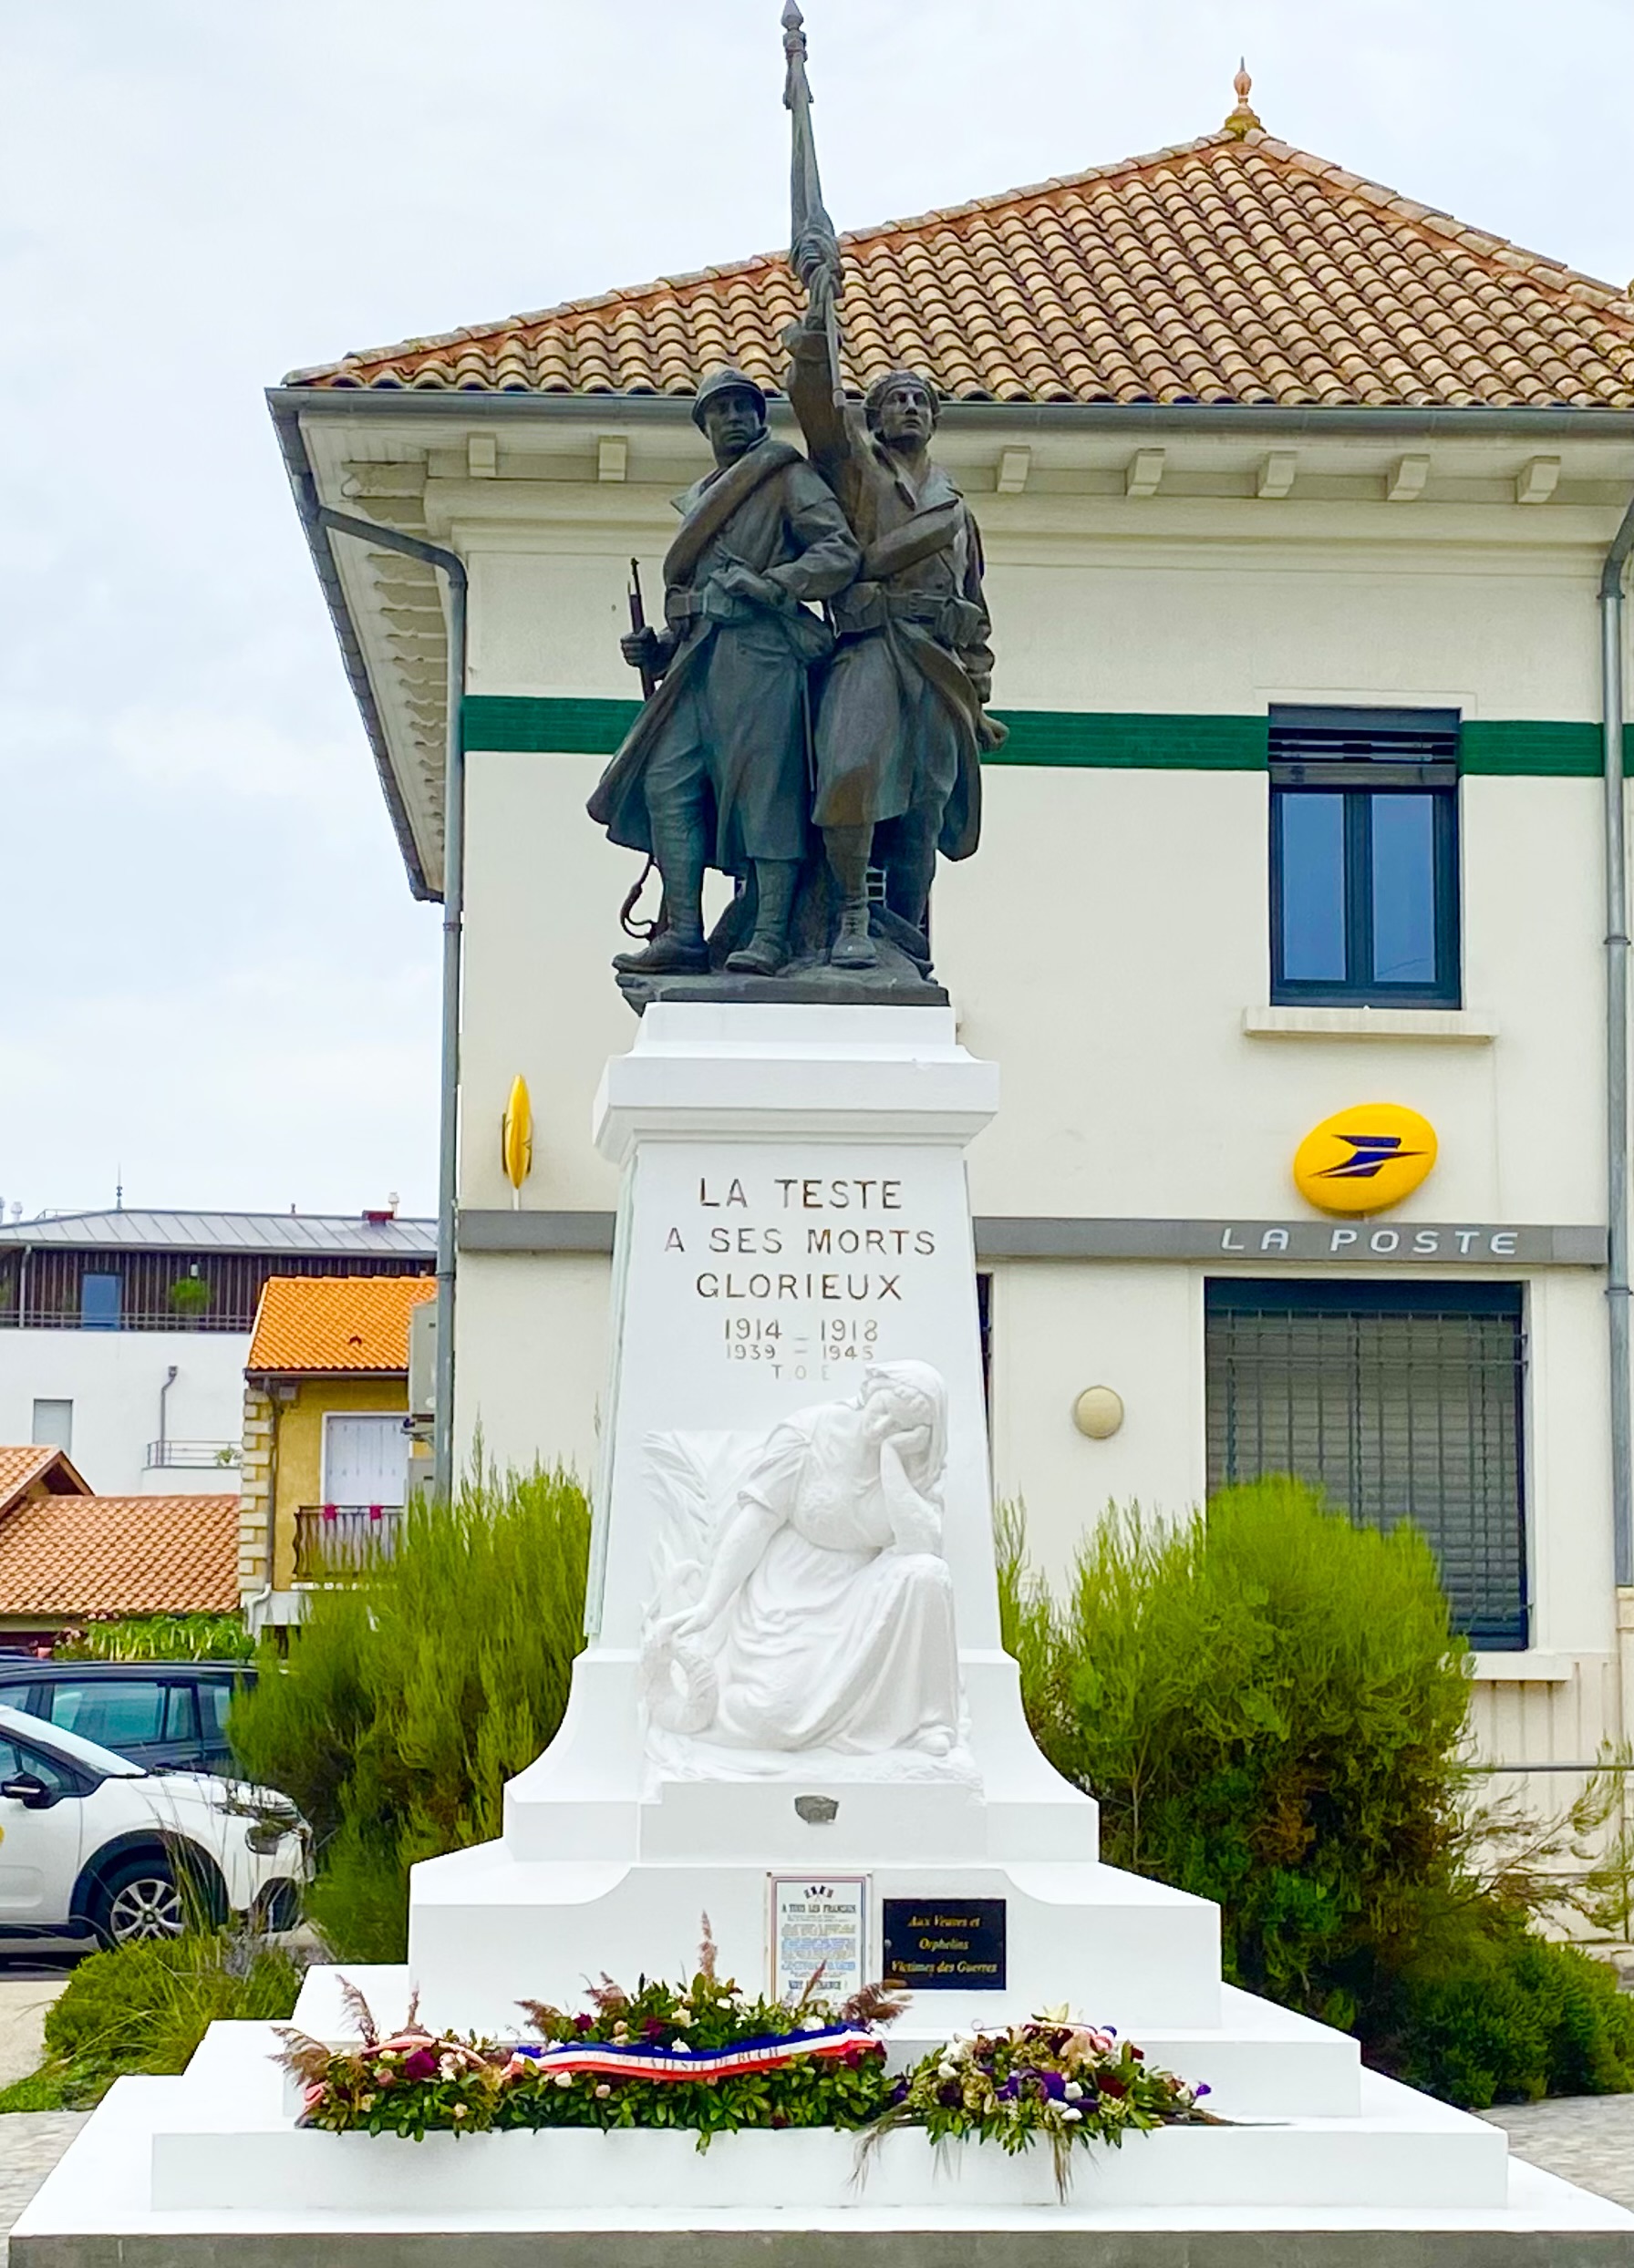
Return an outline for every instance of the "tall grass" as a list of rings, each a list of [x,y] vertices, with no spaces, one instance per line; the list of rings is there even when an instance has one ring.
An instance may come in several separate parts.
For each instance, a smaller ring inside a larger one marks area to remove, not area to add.
[[[39,2071],[0,2092],[0,2111],[92,2108],[116,2077],[129,2074],[175,2074],[183,2070],[211,2023],[220,2019],[284,2021],[292,2014],[300,1987],[303,1966],[290,1952],[254,1934],[221,1929],[94,1954],[80,1963],[45,2019],[46,2062]]]
[[[317,1591],[286,1664],[264,1651],[257,1688],[234,1701],[229,1735],[250,1777],[291,1794],[316,1830],[320,1865],[308,1909],[339,1954],[349,1961],[401,1959],[406,1940],[408,1866],[418,1861],[500,1835],[504,1784],[548,1745],[565,1707],[574,1657],[580,1651],[590,1522],[583,1491],[564,1470],[501,1478],[479,1468],[450,1507],[411,1507],[395,1553],[352,1583]]]

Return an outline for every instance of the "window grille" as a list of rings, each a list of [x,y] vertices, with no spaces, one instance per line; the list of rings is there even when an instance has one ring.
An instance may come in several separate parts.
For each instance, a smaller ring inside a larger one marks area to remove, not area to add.
[[[1519,1286],[1235,1281],[1207,1284],[1205,1325],[1208,1480],[1210,1489],[1283,1471],[1319,1485],[1357,1521],[1387,1531],[1409,1520],[1423,1532],[1435,1552],[1457,1626],[1479,1647],[1513,1651],[1528,1643],[1523,1483],[1524,1335]]]

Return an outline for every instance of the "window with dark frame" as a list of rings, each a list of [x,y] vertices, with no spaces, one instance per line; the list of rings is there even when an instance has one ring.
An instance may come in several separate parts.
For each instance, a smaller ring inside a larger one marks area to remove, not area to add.
[[[1460,720],[1459,712],[1273,706],[1269,717],[1272,1003],[1277,1004],[1457,1006],[1461,1002],[1457,791]]]
[[[1318,1484],[1357,1522],[1387,1531],[1410,1520],[1433,1548],[1457,1626],[1476,1647],[1514,1652],[1529,1643],[1525,1525],[1523,1399],[1525,1346],[1520,1285],[1219,1279],[1205,1287],[1208,1490],[1281,1472]]]

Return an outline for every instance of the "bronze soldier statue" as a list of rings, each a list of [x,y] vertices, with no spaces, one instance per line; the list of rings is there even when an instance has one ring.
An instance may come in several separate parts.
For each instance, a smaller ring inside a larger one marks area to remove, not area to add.
[[[884,868],[885,905],[923,936],[938,849],[951,860],[971,856],[980,838],[980,754],[1002,743],[1005,730],[985,714],[993,665],[979,532],[959,493],[928,452],[938,414],[934,388],[917,375],[898,370],[874,382],[862,407],[835,399],[824,309],[816,304],[811,316],[786,334],[792,357],[788,388],[814,464],[833,487],[863,550],[861,576],[830,603],[838,645],[823,677],[816,716],[814,823],[820,828],[842,907],[830,960],[839,967],[872,967],[879,957],[870,929],[866,876],[872,861]]]
[[[704,869],[711,865],[748,883],[753,894],[752,933],[725,964],[740,974],[773,975],[784,964],[795,884],[810,836],[805,672],[833,644],[826,626],[801,603],[831,597],[855,575],[861,554],[833,490],[791,444],[769,436],[763,391],[739,370],[717,370],[700,386],[692,414],[715,452],[716,467],[677,500],[683,522],[664,561],[666,630],[631,632],[621,642],[626,661],[660,682],[606,769],[587,808],[615,842],[653,854],[664,885],[664,924],[645,950],[617,956],[614,966],[633,975],[704,972],[710,964],[701,916]]]

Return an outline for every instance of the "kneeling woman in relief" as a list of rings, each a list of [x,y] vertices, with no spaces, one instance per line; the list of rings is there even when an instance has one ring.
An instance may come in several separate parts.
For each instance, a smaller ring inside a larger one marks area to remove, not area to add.
[[[858,1396],[801,1411],[763,1437],[675,1435],[654,1437],[648,1451],[670,1514],[660,1537],[657,1588],[643,1640],[643,1674],[653,1751],[667,1768],[706,1776],[774,1773],[831,1756],[855,1778],[938,1776],[960,1745],[960,1697],[951,1573],[942,1550],[940,1486],[946,1462],[946,1389],[939,1373],[919,1362],[895,1362],[867,1370]]]

